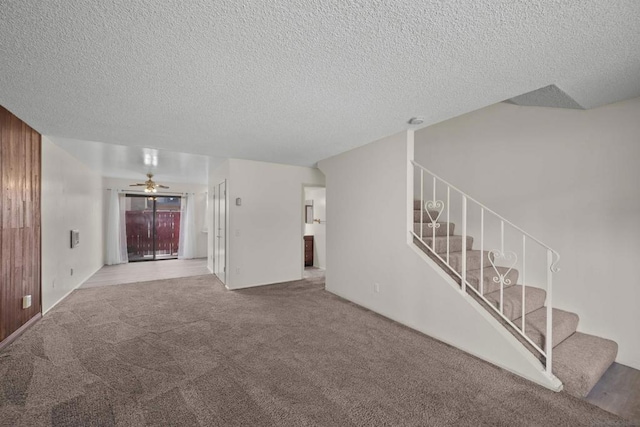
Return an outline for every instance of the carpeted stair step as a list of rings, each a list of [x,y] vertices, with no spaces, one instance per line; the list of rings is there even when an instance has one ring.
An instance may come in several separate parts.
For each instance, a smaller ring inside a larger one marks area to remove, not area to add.
[[[436,236],[447,236],[447,222],[439,222],[436,224],[440,224],[440,226],[436,228]],[[428,223],[423,223],[422,228],[422,237],[433,237],[433,229],[428,226]],[[449,223],[449,235],[454,235],[455,224],[453,223]],[[414,231],[418,236],[420,233],[420,223],[414,223]]]
[[[438,216],[438,212],[436,211],[429,211],[429,214],[431,214],[431,218],[435,219],[437,218],[439,223],[440,220],[446,220],[446,215],[442,215]],[[420,223],[421,215],[420,211],[418,210],[414,210],[414,223]],[[428,214],[427,215],[427,211],[423,211],[422,216],[422,222],[425,223],[430,223],[431,221]]]
[[[522,285],[504,286],[503,297],[503,313],[508,319],[512,321],[522,316]],[[546,291],[540,288],[529,286],[525,286],[525,313],[527,314],[537,310],[544,306],[546,297]],[[500,290],[486,294],[484,297],[500,311]]]
[[[558,309],[553,308],[553,322],[552,335],[553,347],[557,346],[576,332],[579,320],[579,318],[577,314]],[[546,351],[545,343],[547,320],[547,306],[525,315],[525,332],[527,336],[531,340],[542,349]],[[521,317],[513,321],[517,326],[521,328]]]
[[[491,266],[482,269],[483,279],[483,294],[487,294],[499,290],[500,286],[499,283],[495,283],[493,279],[497,276],[496,270]],[[467,280],[469,284],[478,290],[480,290],[480,279],[481,269],[476,269],[474,270],[467,270]],[[510,270],[506,267],[497,267],[499,274],[506,274],[506,279],[510,280],[510,284],[516,284],[518,280],[519,274],[518,270],[512,269]]]
[[[424,242],[438,254],[447,254],[447,239],[449,242],[449,253],[456,252],[460,252],[462,249],[462,245],[463,241],[462,236],[456,235],[447,237],[446,235],[441,237],[436,236],[435,239],[431,237],[423,237]],[[471,250],[473,243],[473,237],[467,235],[467,250]]]
[[[481,258],[484,263],[484,267],[488,267],[491,265],[489,259],[489,251],[482,251],[484,252],[481,256],[481,251],[477,250],[467,250],[467,271],[471,270],[475,270],[480,268]],[[462,261],[463,257],[462,252],[450,252],[449,259],[449,263],[452,268],[459,273],[463,272],[462,271]]]
[[[552,350],[552,369],[555,375],[563,382],[565,391],[575,396],[582,398],[586,397],[590,391],[617,357],[618,345],[613,341],[584,333],[576,332]]]

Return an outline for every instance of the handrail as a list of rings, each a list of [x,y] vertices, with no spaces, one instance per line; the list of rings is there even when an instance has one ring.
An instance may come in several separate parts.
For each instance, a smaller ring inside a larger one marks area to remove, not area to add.
[[[556,272],[560,271],[557,265],[559,263],[560,255],[558,252],[540,240],[533,236],[502,216],[470,196],[466,193],[418,163],[411,159],[412,164],[423,170],[451,188],[457,191],[484,209],[490,212],[512,227],[519,231],[553,253],[556,259],[551,266],[552,271]]]
[[[553,274],[559,271],[558,264],[560,257],[559,253],[521,228],[416,162],[412,160],[414,178],[419,169],[420,185],[420,218],[414,218],[414,226],[411,233],[434,257],[442,262],[450,270],[452,274],[460,279],[461,291],[465,295],[470,292],[480,298],[545,359],[545,370],[547,375],[553,378],[552,365],[553,339],[553,315],[552,298]],[[546,291],[546,325],[544,350],[530,339],[526,333],[526,275],[526,254],[527,238],[539,245],[546,251]],[[504,291],[506,286],[515,285],[508,276],[518,261],[518,254],[512,250],[505,250],[505,223],[522,234],[522,253],[521,318],[520,327],[514,324],[505,313]],[[484,295],[484,239],[484,218],[485,210],[500,220],[500,237],[499,248],[488,251],[488,261],[496,274],[492,279],[493,283],[499,285],[499,301],[491,301]],[[467,226],[468,200],[480,207],[480,257],[478,283],[472,287],[467,280],[467,258],[469,251],[467,247]],[[461,248],[460,264],[454,268],[450,263],[450,240],[451,188],[461,196],[461,224],[462,232],[460,243]],[[436,244],[437,230],[442,225],[438,221],[446,206],[446,257],[442,246],[436,251]],[[425,171],[432,181],[433,199],[425,201],[424,195],[425,185]],[[446,204],[436,197],[438,181],[446,186]],[[420,220],[419,230],[415,226],[415,220]],[[431,240],[431,244],[425,241],[424,237]],[[424,230],[426,222],[428,229]],[[500,262],[507,265],[500,266]],[[456,268],[460,268],[459,274]]]

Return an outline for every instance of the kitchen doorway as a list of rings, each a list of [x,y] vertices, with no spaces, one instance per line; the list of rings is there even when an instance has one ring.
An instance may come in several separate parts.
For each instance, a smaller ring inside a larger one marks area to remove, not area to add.
[[[303,186],[303,258],[303,277],[307,277],[323,275],[326,268],[326,190],[324,187],[311,186]]]

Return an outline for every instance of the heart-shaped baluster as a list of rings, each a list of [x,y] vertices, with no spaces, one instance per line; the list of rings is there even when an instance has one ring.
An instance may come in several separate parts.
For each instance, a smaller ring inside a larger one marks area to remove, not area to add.
[[[498,284],[507,285],[511,285],[511,280],[506,278],[517,262],[517,255],[515,252],[511,251],[504,252],[499,250],[492,250],[489,254],[489,261],[496,273],[498,275],[493,277],[493,281]],[[502,261],[508,266],[508,270],[504,274],[500,274],[500,273],[496,265],[496,261]]]
[[[425,206],[426,212],[431,222],[428,225],[429,228],[438,228],[441,226],[437,222],[442,213],[444,209],[444,202],[440,200],[434,201],[430,200],[430,201],[425,202]],[[435,218],[432,217],[431,212],[436,210],[437,214]]]

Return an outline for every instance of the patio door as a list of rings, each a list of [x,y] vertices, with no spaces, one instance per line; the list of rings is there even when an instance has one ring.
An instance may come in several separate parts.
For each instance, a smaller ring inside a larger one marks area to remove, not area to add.
[[[177,196],[160,196],[126,195],[126,211],[125,215],[126,225],[127,251],[130,262],[143,261],[150,261],[164,259],[177,259],[180,230],[181,198]]]

